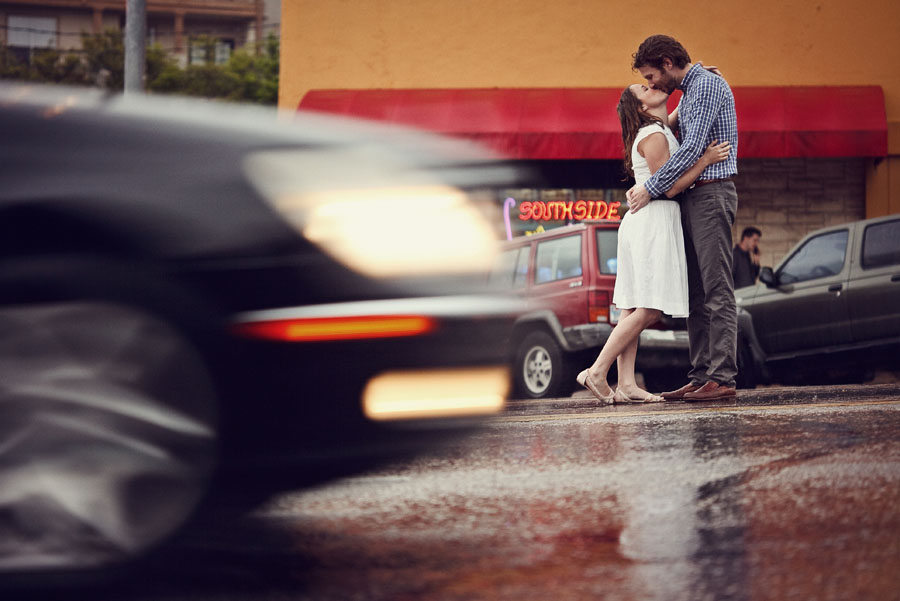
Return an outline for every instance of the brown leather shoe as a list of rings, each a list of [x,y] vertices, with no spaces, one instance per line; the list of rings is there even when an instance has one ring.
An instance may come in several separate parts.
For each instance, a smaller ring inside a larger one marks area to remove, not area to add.
[[[665,392],[660,395],[665,401],[676,400],[682,400],[685,394],[696,391],[700,388],[692,383],[689,383],[675,391]]]
[[[705,383],[702,387],[692,392],[686,393],[683,397],[683,401],[699,401],[716,400],[735,396],[736,392],[735,388],[721,385],[712,381]]]

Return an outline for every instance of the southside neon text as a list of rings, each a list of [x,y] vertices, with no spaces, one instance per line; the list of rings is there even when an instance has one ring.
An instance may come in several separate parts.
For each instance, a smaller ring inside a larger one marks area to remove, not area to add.
[[[571,219],[575,220],[596,219],[620,220],[617,210],[621,203],[617,202],[607,203],[603,201],[589,201],[580,200],[576,201],[552,201],[548,202],[540,201],[533,202],[525,201],[521,203],[519,211],[519,220],[558,220]]]

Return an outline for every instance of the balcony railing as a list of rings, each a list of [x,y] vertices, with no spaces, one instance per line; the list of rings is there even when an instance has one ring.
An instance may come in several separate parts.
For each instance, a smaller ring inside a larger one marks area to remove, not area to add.
[[[231,16],[255,16],[262,7],[257,4],[258,0],[147,0],[147,11],[151,13],[156,12],[164,12],[192,14],[215,14]],[[125,11],[126,0],[16,0],[16,4],[37,7],[58,7],[88,9],[100,9],[104,11]]]

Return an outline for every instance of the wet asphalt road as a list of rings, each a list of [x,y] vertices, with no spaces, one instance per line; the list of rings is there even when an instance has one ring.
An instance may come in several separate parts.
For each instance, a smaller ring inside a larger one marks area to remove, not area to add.
[[[177,567],[123,584],[113,596],[133,600],[490,600],[606,599],[617,600],[900,600],[900,384],[862,387],[758,390],[730,402],[598,407],[587,397],[515,403],[486,429],[442,453],[303,492],[283,495],[245,522],[225,524],[173,551]]]

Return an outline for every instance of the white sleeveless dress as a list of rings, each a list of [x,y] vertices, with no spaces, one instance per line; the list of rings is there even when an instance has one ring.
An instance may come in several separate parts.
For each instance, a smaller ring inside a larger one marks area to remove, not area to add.
[[[618,236],[617,272],[613,300],[618,309],[652,308],[674,317],[686,317],[688,313],[688,294],[687,271],[679,202],[668,200],[653,200],[635,214],[628,212],[621,221]],[[640,141],[652,134],[662,132],[667,138],[670,157],[680,145],[669,128],[659,125],[648,125],[640,129],[631,151],[636,184],[643,184],[651,175],[648,163],[639,153],[637,148]]]

